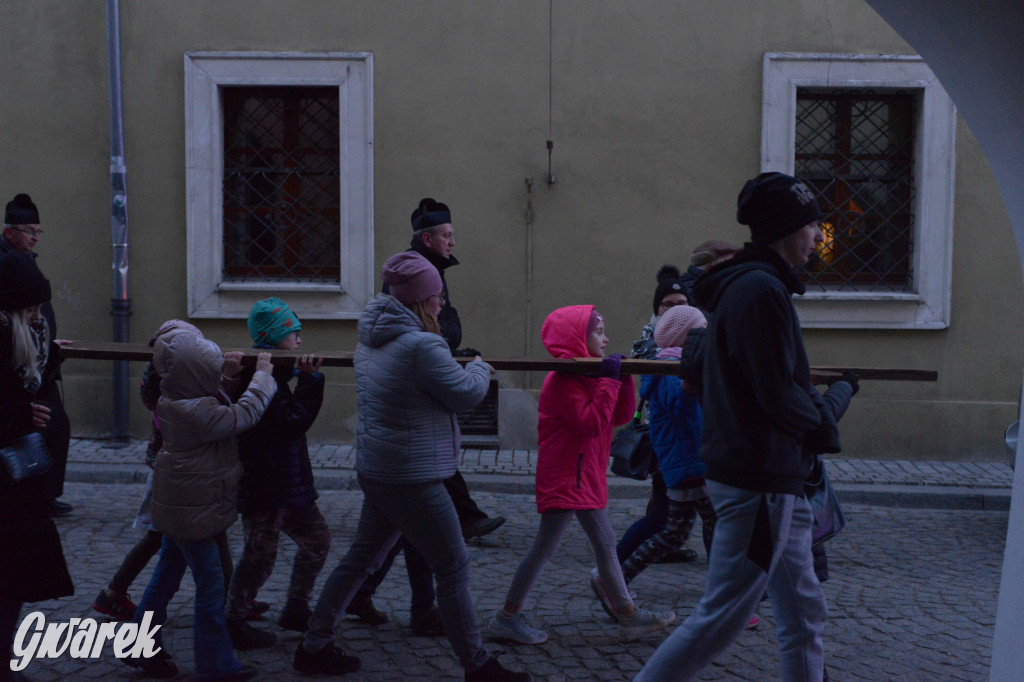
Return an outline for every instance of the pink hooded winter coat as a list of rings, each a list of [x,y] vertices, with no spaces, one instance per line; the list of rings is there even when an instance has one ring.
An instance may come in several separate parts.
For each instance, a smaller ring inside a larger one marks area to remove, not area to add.
[[[607,472],[614,427],[629,422],[635,410],[635,392],[632,377],[627,375],[620,380],[552,372],[545,378],[538,401],[538,421],[539,451],[536,475],[536,493],[538,512],[560,509],[600,509],[608,505]],[[589,357],[586,341],[588,323],[595,306],[581,305],[557,309],[546,318],[541,333],[545,348],[556,358]]]

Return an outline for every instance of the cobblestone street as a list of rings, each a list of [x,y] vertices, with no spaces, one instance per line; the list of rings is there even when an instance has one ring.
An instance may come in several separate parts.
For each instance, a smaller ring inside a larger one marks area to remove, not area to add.
[[[826,658],[833,680],[984,680],[987,676],[1007,516],[1003,511],[928,510],[847,504],[848,528],[829,545],[831,580],[824,586],[831,610],[826,633]],[[536,680],[630,680],[663,637],[656,635],[629,644],[617,641],[615,627],[593,598],[586,578],[592,562],[583,531],[575,523],[532,594],[528,610],[551,637],[543,646],[490,646],[505,652],[503,663],[532,672]],[[49,622],[96,615],[89,606],[139,535],[130,526],[143,488],[138,484],[68,483],[64,499],[75,506],[74,514],[58,521],[77,595],[23,609],[43,611]],[[390,622],[375,629],[347,620],[338,633],[344,648],[362,657],[363,670],[346,678],[354,681],[462,679],[462,671],[444,638],[412,637],[407,630],[409,593],[404,567],[396,564],[374,602],[391,616]],[[508,524],[472,548],[474,597],[481,626],[501,604],[513,572],[532,540],[538,519],[531,495],[479,492],[475,496],[484,510],[508,516]],[[762,627],[747,633],[700,678],[712,680],[777,680],[773,617],[767,601],[761,610]],[[300,636],[275,626],[276,610],[282,604],[294,544],[283,539],[277,568],[261,597],[274,605],[268,619],[256,624],[279,635],[275,648],[240,654],[241,660],[261,668],[263,680],[300,680],[289,665]],[[683,618],[701,594],[707,562],[702,551],[697,563],[660,565],[649,568],[633,584],[640,601],[673,607]],[[138,679],[140,675],[114,658],[109,645],[102,660],[34,660],[25,672],[37,680]],[[335,534],[326,574],[348,546],[358,516],[361,492],[326,489],[319,502]],[[183,671],[179,679],[192,679],[191,580],[187,575],[180,592],[172,602],[165,641]],[[618,533],[644,509],[643,498],[613,499],[608,510]],[[135,599],[141,596],[155,559],[131,588]],[[240,523],[230,529],[236,558],[241,546]]]

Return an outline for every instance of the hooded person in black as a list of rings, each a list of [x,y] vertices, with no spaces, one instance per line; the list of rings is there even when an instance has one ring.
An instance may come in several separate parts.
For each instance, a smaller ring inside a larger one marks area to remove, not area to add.
[[[747,182],[739,196],[737,220],[751,228],[752,239],[735,257],[710,269],[694,284],[695,303],[709,315],[703,364],[703,434],[700,455],[707,465],[707,487],[718,517],[711,551],[706,592],[690,616],[657,650],[635,680],[691,680],[739,635],[767,589],[776,616],[782,680],[818,681],[823,679],[822,633],[826,616],[825,600],[813,569],[811,546],[812,515],[803,488],[817,454],[840,451],[836,423],[856,389],[855,376],[836,382],[823,397],[813,388],[798,319],[790,297],[805,291],[793,268],[805,264],[824,237],[818,224],[821,213],[808,186],[783,173],[765,173]]]

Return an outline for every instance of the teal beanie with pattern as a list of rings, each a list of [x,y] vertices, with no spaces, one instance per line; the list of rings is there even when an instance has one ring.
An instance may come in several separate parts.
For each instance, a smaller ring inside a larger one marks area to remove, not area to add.
[[[278,298],[269,298],[255,302],[247,319],[248,330],[255,344],[275,346],[294,332],[301,331],[301,324],[298,318],[286,303]]]

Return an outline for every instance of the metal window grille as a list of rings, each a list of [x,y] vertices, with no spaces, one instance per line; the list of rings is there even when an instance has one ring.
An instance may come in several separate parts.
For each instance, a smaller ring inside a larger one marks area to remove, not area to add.
[[[492,380],[489,385],[487,394],[478,406],[470,410],[458,413],[457,418],[462,433],[468,435],[498,435],[498,381]]]
[[[225,280],[340,282],[339,93],[337,87],[229,87],[221,88],[224,128],[223,227]]]
[[[911,91],[851,89],[818,89],[802,88],[797,90],[795,153],[795,174],[814,188],[824,216],[820,222],[826,240],[806,267],[809,289],[868,291],[908,291],[913,284],[914,182],[914,154],[918,104],[918,95]]]

